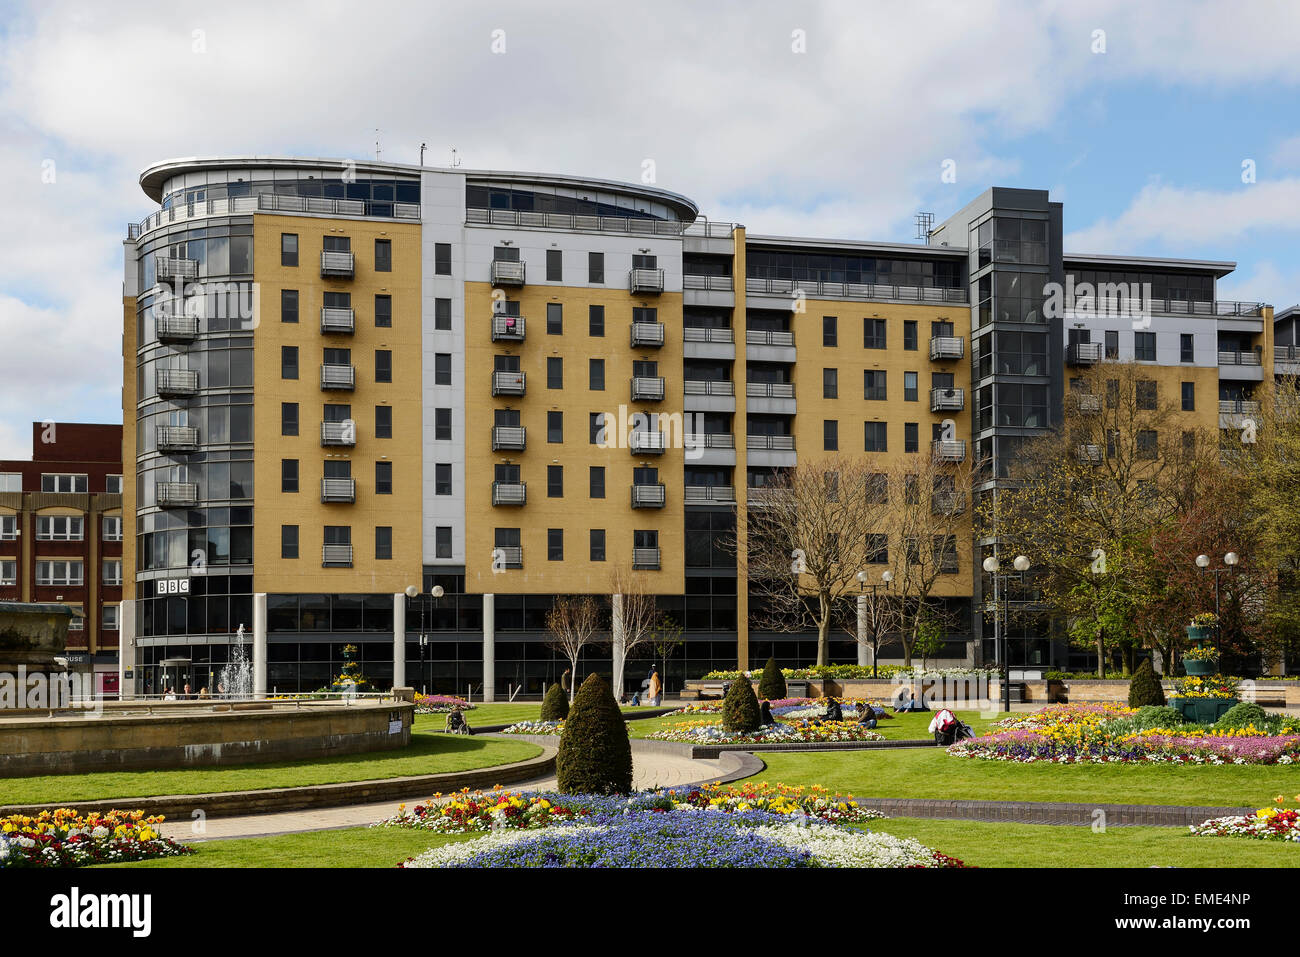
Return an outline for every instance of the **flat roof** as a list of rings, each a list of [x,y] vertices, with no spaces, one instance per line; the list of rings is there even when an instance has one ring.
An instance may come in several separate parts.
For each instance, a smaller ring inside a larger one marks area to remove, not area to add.
[[[939,256],[964,257],[968,251],[964,248],[930,245],[918,242],[914,244],[872,241],[781,236],[746,233],[746,245],[764,245],[797,246],[806,248],[831,251],[836,250],[867,253],[900,254],[923,257]]]
[[[1220,277],[1236,270],[1236,262],[1154,257],[1109,255],[1086,253],[1065,253],[1062,258],[1066,262],[1078,262],[1093,265],[1114,265],[1132,268],[1165,269],[1210,272]]]

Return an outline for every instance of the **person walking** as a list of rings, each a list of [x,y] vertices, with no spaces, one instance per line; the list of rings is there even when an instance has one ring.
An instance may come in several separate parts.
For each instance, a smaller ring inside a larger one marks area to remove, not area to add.
[[[652,669],[649,688],[649,696],[651,705],[657,707],[661,705],[663,685],[656,669]]]
[[[561,687],[563,692],[567,695],[571,692],[571,673],[570,669],[566,668],[561,677]]]

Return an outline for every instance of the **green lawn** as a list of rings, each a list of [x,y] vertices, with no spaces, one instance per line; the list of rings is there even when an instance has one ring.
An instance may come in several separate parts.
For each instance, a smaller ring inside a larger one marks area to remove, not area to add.
[[[942,748],[812,753],[761,753],[768,769],[754,779],[801,785],[815,784],[860,797],[931,798],[1263,807],[1278,793],[1295,794],[1300,776],[1293,766],[1201,766],[1104,764],[1072,765],[1006,763],[949,756]]]
[[[879,720],[875,730],[888,739],[932,740],[932,735],[928,730],[928,726],[933,717],[933,712],[923,713],[906,713]],[[721,713],[683,715],[648,719],[631,722],[631,736],[635,738],[645,737],[654,732],[686,722],[699,721],[722,722]],[[966,712],[956,712],[960,719],[973,727],[977,734],[984,733],[991,720],[997,720],[1002,715],[992,714],[987,718],[977,711]]]
[[[323,784],[449,772],[508,764],[538,755],[541,748],[525,741],[417,733],[407,748],[394,751],[332,756],[299,761],[236,765],[199,769],[109,772],[2,779],[0,783],[0,804],[32,804],[176,794],[204,793]]]
[[[466,713],[470,725],[474,728],[513,723],[526,720],[537,720],[540,716],[541,702],[495,702],[486,704],[476,703],[474,708]],[[420,731],[441,730],[445,727],[446,714],[434,714],[432,715],[417,715],[415,719],[415,728]],[[641,708],[623,707],[622,711],[629,714],[646,709]]]
[[[103,866],[138,868],[269,868],[292,867],[355,868],[389,868],[432,847],[469,839],[470,835],[446,835],[401,828],[350,828],[266,837],[217,840],[193,844],[198,853],[181,857]]]
[[[1144,827],[1111,828],[1098,834],[1086,827],[1011,824],[905,818],[892,818],[870,824],[870,829],[898,836],[915,838],[933,849],[980,867],[1259,867],[1300,867],[1300,845],[1283,842],[1266,842],[1240,838],[1195,838],[1183,829]]]

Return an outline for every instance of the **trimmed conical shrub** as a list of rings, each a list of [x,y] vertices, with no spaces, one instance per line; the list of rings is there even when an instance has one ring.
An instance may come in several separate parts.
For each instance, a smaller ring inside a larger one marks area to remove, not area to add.
[[[758,700],[748,679],[743,675],[730,683],[723,705],[723,726],[726,731],[742,733],[753,732],[760,727],[760,710]]]
[[[1130,682],[1128,701],[1129,707],[1138,708],[1150,705],[1166,705],[1166,700],[1159,677],[1155,674],[1150,659],[1146,658],[1134,673]]]
[[[562,721],[567,719],[570,707],[567,695],[558,683],[553,683],[547,691],[542,702],[540,718],[544,721]]]
[[[759,686],[759,697],[770,701],[785,698],[787,694],[787,688],[785,680],[774,658],[770,657],[764,667]]]
[[[608,683],[594,672],[581,685],[570,708],[562,734],[556,759],[558,789],[562,794],[626,794],[632,790],[632,756],[626,725]]]
[[[1269,715],[1264,709],[1254,702],[1240,702],[1227,710],[1217,721],[1216,727],[1227,729],[1241,729],[1251,726],[1259,730],[1266,730],[1269,723]]]

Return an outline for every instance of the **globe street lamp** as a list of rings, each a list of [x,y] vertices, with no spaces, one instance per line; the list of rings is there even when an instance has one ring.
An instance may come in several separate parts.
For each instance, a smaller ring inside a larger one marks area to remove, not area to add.
[[[1208,570],[1214,574],[1215,592],[1215,643],[1216,651],[1221,651],[1219,618],[1220,610],[1219,587],[1219,576],[1224,573],[1234,571],[1240,560],[1239,554],[1234,551],[1229,551],[1224,556],[1223,560],[1225,567],[1221,568],[1210,569],[1211,558],[1206,554],[1199,554],[1194,561],[1197,567],[1203,571]]]
[[[425,628],[425,602],[421,599],[420,604],[421,616],[420,631],[418,642],[420,651],[420,669],[423,693],[428,694],[428,684],[425,673],[426,650],[428,643],[428,638]],[[416,586],[412,585],[405,589],[406,598],[413,600],[421,594]],[[444,595],[443,586],[435,585],[429,593],[435,601]]]
[[[865,606],[865,589],[869,586],[872,590],[872,608],[876,608],[876,589],[882,585],[888,589],[894,577],[891,570],[887,569],[882,572],[880,582],[868,584],[869,572],[862,570],[855,574],[860,586],[860,596],[858,602],[858,618],[857,639],[859,648],[865,650],[866,645],[865,638],[866,613]],[[877,674],[877,650],[873,646],[872,659],[873,679]],[[873,624],[873,636],[878,644],[879,637],[875,632],[875,628]]]
[[[1000,562],[995,554],[985,559],[982,564],[983,569],[992,576],[994,587],[994,609],[995,653],[1001,666],[1001,675],[1000,680],[1004,711],[1010,713],[1009,664],[1005,637],[1003,633],[1000,588],[1000,579],[1005,579],[1009,573],[1000,573]],[[1031,561],[1024,555],[1018,555],[1011,564],[1016,572],[1023,573],[1031,567]]]

